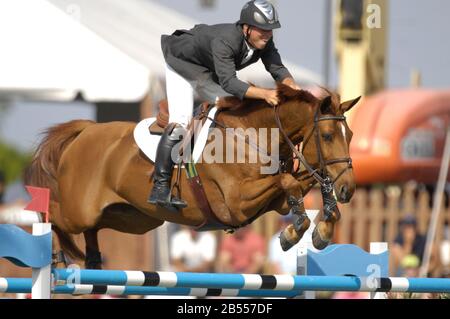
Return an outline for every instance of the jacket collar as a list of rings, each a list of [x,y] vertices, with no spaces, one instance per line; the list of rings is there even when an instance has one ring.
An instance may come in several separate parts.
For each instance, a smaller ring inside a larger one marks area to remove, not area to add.
[[[252,58],[248,61],[251,61],[255,55],[259,50],[252,48],[251,46],[246,40],[244,35],[242,26],[237,23],[236,22],[236,27],[239,33],[241,40],[241,47],[240,51],[239,60],[240,62],[244,60],[250,50],[251,49],[255,50],[254,51]]]
[[[239,55],[240,61],[242,61],[247,54],[249,50],[249,48],[246,42],[242,27],[240,24],[236,23],[236,28],[238,33],[241,40],[240,57]]]

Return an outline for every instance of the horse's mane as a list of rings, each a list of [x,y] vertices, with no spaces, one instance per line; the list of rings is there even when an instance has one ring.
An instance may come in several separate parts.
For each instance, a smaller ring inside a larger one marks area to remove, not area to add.
[[[315,104],[319,100],[312,93],[306,90],[296,90],[286,85],[282,84],[278,84],[277,87],[278,95],[280,99],[280,104],[293,100],[304,102],[310,104]],[[257,102],[260,104],[261,100],[258,100],[246,98],[242,100],[238,98],[233,96],[225,97],[219,99],[216,104],[219,110],[235,110],[243,108],[247,108],[253,105]]]

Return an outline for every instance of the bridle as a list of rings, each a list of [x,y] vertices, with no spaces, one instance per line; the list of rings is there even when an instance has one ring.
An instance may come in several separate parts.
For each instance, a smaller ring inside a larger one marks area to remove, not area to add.
[[[330,160],[324,160],[320,143],[320,137],[318,125],[318,122],[328,120],[343,121],[347,129],[346,118],[344,115],[327,115],[319,116],[319,107],[317,107],[314,117],[314,124],[313,128],[304,141],[301,152],[300,153],[283,128],[279,115],[279,107],[278,105],[274,107],[274,115],[278,128],[281,132],[286,142],[295,156],[293,159],[298,159],[305,167],[309,174],[307,178],[312,177],[320,184],[323,192],[330,193],[332,190],[334,184],[348,169],[352,169],[352,159],[349,157],[332,159]],[[316,142],[317,157],[319,161],[319,168],[314,169],[313,166],[309,164],[302,154],[303,150],[313,134],[314,134]],[[327,167],[329,165],[337,164],[338,163],[347,163],[347,166],[338,174],[334,180],[330,179]],[[228,128],[225,124],[218,122],[218,121],[207,116],[207,114],[203,114],[203,116],[207,117],[218,126],[225,129]],[[260,151],[259,146],[254,146],[256,150]]]
[[[279,107],[275,105],[274,110],[276,123],[284,138],[284,139],[297,159],[304,165],[310,176],[314,178],[321,186],[325,192],[330,193],[334,184],[348,169],[352,169],[352,161],[350,157],[325,160],[324,159],[320,143],[320,137],[318,123],[326,120],[343,121],[346,125],[346,119],[344,115],[329,115],[319,116],[319,107],[317,107],[314,117],[314,124],[313,128],[304,141],[302,146],[302,150],[300,153],[288,136],[284,129],[283,129],[279,115]],[[315,138],[316,142],[317,157],[319,162],[319,168],[314,169],[303,156],[303,150],[313,134]],[[347,163],[347,166],[338,174],[334,180],[331,180],[327,168],[328,165],[332,165],[338,163]]]

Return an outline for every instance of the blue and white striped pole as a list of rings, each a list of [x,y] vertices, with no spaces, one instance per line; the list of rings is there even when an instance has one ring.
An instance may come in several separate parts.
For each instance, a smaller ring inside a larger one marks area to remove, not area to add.
[[[200,274],[173,273],[175,280],[170,280],[170,286],[167,279],[162,278],[159,283],[139,282],[132,280],[114,279],[110,277],[115,271],[93,271],[97,272],[103,272],[103,277],[94,277],[95,272],[90,274],[91,278],[87,279],[81,275],[81,284],[64,283],[66,284],[54,286],[54,293],[72,293],[76,294],[89,293],[138,294],[163,294],[184,295],[193,293],[200,296],[211,295],[277,297],[292,297],[304,290],[327,291],[374,291],[411,292],[424,293],[428,292],[443,293],[450,293],[450,279],[432,278],[399,278],[395,277],[379,278],[374,282],[366,278],[339,276],[270,276],[227,274]],[[27,293],[31,291],[31,278],[0,278],[0,292],[21,293]],[[292,280],[290,285],[288,278]]]
[[[286,291],[264,290],[253,290],[231,289],[218,289],[196,288],[172,288],[160,287],[138,286],[118,286],[86,285],[65,285],[61,286],[55,286],[54,293],[58,294],[71,294],[75,295],[88,294],[117,295],[156,295],[179,296],[195,296],[199,297],[214,296],[239,297],[267,297],[288,298],[292,298],[301,293],[297,291]]]
[[[185,296],[195,296],[199,297],[212,296],[245,297],[278,297],[291,298],[296,296],[301,293],[297,291],[263,290],[222,289],[194,288],[172,288],[144,286],[119,286],[111,285],[68,284],[64,285],[57,285],[53,287],[52,294],[65,294],[80,295],[91,294],[114,295],[152,295]],[[0,278],[0,293],[31,293],[32,289],[32,280],[29,278]]]
[[[450,292],[450,279],[432,278],[399,278],[395,277],[381,278],[342,276],[302,276],[280,275],[256,275],[234,274],[157,272],[106,270],[54,269],[55,279],[71,284],[117,285],[122,286],[150,286],[171,288],[175,287],[184,288],[201,288],[262,290],[281,290],[288,291],[292,290],[339,291],[365,291],[372,292],[377,291],[410,292]]]

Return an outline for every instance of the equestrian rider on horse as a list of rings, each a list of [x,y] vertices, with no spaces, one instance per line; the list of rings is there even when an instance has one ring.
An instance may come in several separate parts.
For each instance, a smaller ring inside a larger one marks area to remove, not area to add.
[[[275,81],[285,84],[295,89],[299,89],[291,75],[282,62],[279,54],[274,44],[272,30],[281,27],[275,7],[266,0],[254,0],[246,3],[241,11],[240,19],[237,23],[210,25],[200,24],[189,30],[177,30],[171,35],[163,35],[160,40],[166,63],[166,89],[170,116],[169,123],[162,136],[157,149],[154,177],[154,185],[148,200],[149,203],[168,207],[182,208],[187,206],[186,202],[176,197],[171,197],[170,186],[173,169],[176,159],[172,159],[171,155],[173,147],[181,141],[186,132],[186,128],[193,115],[194,93],[203,101],[214,103],[218,98],[231,95],[240,98],[264,99],[268,104],[275,105],[279,102],[276,90],[252,86],[236,78],[236,70],[240,70],[256,62],[261,58],[267,71],[271,74]]]

